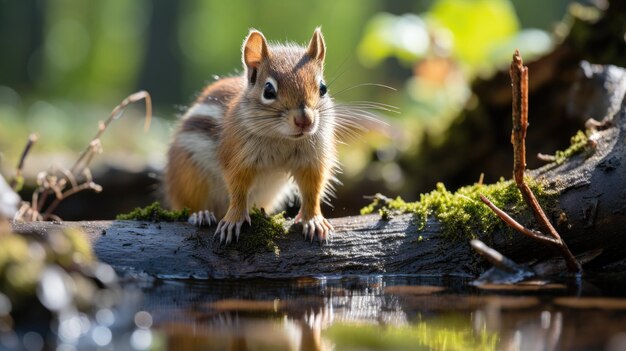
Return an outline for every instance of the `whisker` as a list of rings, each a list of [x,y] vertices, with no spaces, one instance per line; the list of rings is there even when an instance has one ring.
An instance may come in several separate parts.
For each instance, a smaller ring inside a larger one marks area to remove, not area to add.
[[[364,119],[372,121],[377,121],[386,124],[386,123],[380,120],[378,115],[369,111],[348,110],[350,111],[339,111],[334,113],[334,117],[335,116],[342,119]]]
[[[277,119],[281,116],[273,115],[268,115],[256,116],[252,115],[254,116],[245,117],[245,119],[263,120],[266,120]]]
[[[376,102],[372,101],[368,101],[364,100],[365,101],[354,101],[343,103],[336,104],[335,106],[366,106],[383,107],[396,110],[399,110],[399,107],[393,105]]]
[[[328,111],[339,112],[354,112],[356,111],[373,113],[366,110],[373,110],[384,111],[396,114],[400,113],[400,111],[397,107],[390,105],[368,102],[357,102],[352,104],[342,104],[321,109],[318,109],[319,113],[324,113]]]
[[[335,109],[348,108],[367,108],[377,110],[382,110],[395,113],[399,113],[401,111],[398,107],[391,105],[380,103],[364,101],[357,101],[343,104],[339,104],[334,107]]]
[[[362,87],[371,86],[383,88],[388,89],[393,91],[397,91],[397,89],[393,87],[384,84],[378,83],[362,83],[351,87],[345,88],[337,92],[332,92],[333,96],[337,96],[341,94],[352,90],[358,88]]]
[[[354,57],[354,54],[349,54],[337,68],[335,72],[340,72],[339,74],[333,77],[330,81],[326,83],[327,87],[330,88],[333,83],[345,73],[349,70],[343,68],[349,62],[353,61]]]

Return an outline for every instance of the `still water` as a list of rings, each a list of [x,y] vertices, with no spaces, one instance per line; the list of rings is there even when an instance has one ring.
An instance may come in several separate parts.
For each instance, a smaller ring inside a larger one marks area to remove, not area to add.
[[[587,277],[581,281],[535,281],[516,286],[492,286],[474,287],[468,278],[386,276],[354,276],[350,277],[323,277],[282,280],[193,281],[145,279],[136,285],[143,294],[142,309],[150,313],[156,342],[151,349],[182,350],[612,350],[626,350],[626,278],[622,276]]]

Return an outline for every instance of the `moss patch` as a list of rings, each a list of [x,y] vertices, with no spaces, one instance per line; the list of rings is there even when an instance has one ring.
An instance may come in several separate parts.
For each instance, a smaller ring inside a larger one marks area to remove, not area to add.
[[[115,218],[118,220],[136,220],[159,221],[173,222],[178,221],[187,221],[190,214],[189,209],[186,208],[182,210],[167,210],[162,208],[159,202],[155,202],[143,208],[137,208],[126,214],[120,214]]]
[[[287,231],[284,225],[285,221],[284,212],[270,216],[263,209],[253,208],[250,213],[251,221],[251,226],[243,226],[240,240],[233,245],[233,248],[245,253],[253,253],[261,251],[267,251],[274,252],[278,255],[280,252],[276,240],[282,238],[286,237]]]
[[[406,202],[400,198],[385,200],[383,196],[375,198],[374,202],[361,210],[362,214],[372,213],[375,209],[382,206],[380,213],[385,213],[388,217],[390,213],[413,213],[416,218],[418,229],[424,230],[428,217],[434,217],[441,223],[443,236],[451,240],[465,240],[492,233],[497,230],[508,230],[507,226],[480,200],[480,193],[488,198],[497,206],[516,218],[523,217],[530,218],[530,213],[514,181],[502,179],[496,183],[489,185],[476,184],[459,188],[455,193],[446,189],[443,183],[438,183],[434,191],[420,195],[420,200],[415,202]],[[528,179],[526,181],[544,208],[548,208],[555,205],[557,193],[545,190],[542,184],[536,180]]]
[[[559,165],[563,163],[568,159],[575,155],[583,152],[588,151],[589,139],[586,133],[582,131],[578,131],[577,134],[571,137],[571,143],[569,147],[565,150],[561,151],[556,151],[555,156],[555,163]]]

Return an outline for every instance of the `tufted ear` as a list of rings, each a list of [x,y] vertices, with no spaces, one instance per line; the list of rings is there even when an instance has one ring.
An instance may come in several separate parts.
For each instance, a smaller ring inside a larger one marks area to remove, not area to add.
[[[307,48],[307,54],[313,59],[318,60],[322,62],[324,61],[326,48],[323,36],[320,27],[317,27],[315,30]]]
[[[243,54],[243,58],[242,59],[247,69],[248,79],[253,85],[256,80],[257,69],[261,62],[269,56],[268,44],[265,38],[261,32],[251,28],[250,32],[244,42],[242,50]]]

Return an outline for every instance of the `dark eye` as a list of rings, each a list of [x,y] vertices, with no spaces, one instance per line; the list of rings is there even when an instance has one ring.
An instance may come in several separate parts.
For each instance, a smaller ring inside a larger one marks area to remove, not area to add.
[[[321,82],[320,83],[320,96],[322,97],[326,95],[327,91],[327,87],[323,81]]]
[[[277,95],[276,90],[274,86],[271,82],[266,82],[264,86],[263,97],[264,99],[268,100],[272,100],[276,99]]]

